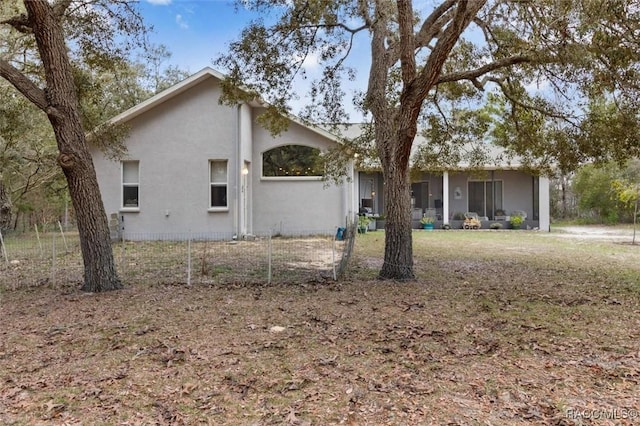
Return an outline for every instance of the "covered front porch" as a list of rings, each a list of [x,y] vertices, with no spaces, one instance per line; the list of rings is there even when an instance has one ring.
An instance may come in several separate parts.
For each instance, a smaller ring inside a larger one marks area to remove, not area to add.
[[[492,223],[499,223],[503,229],[509,229],[511,216],[522,215],[526,218],[521,228],[548,230],[550,225],[549,206],[549,181],[546,177],[538,176],[519,170],[485,170],[472,172],[458,171],[438,174],[423,172],[414,178],[411,186],[412,224],[414,228],[421,228],[420,219],[425,216],[433,217],[436,230],[447,226],[452,229],[461,228],[465,218],[465,213],[472,212],[477,214],[484,229],[489,228]],[[380,172],[360,172],[357,176],[358,199],[360,211],[379,219],[375,222],[383,222],[385,214],[384,183]]]

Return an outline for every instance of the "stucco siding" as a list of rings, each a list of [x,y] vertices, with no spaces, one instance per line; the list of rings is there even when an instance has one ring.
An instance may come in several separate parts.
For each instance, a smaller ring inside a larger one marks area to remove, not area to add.
[[[119,216],[124,218],[124,228],[127,233],[229,232],[233,225],[234,191],[235,155],[235,109],[218,104],[220,89],[215,79],[209,79],[171,99],[136,117],[127,124],[130,129],[127,141],[128,159],[139,161],[139,212],[121,212],[121,167],[119,162],[111,162],[100,155],[94,156],[105,208],[107,214],[118,212]],[[209,163],[211,159],[228,160],[227,212],[208,212],[209,202]]]
[[[534,218],[533,203],[533,179],[531,175],[523,172],[514,171],[495,172],[495,180],[500,179],[504,181],[503,185],[504,199],[503,208],[507,214],[511,214],[514,210],[521,210],[526,212],[528,219]]]
[[[463,214],[468,211],[468,175],[461,173],[451,172],[449,176],[449,210],[450,220],[458,213]],[[456,197],[456,193],[459,193],[460,197]]]
[[[106,214],[117,215],[127,237],[141,239],[165,238],[169,234],[212,234],[241,237],[246,234],[274,231],[290,234],[301,232],[327,231],[344,224],[346,216],[353,207],[353,184],[347,183],[337,186],[327,185],[317,177],[291,179],[262,177],[262,152],[283,145],[305,145],[325,151],[337,143],[334,137],[323,130],[307,126],[292,118],[289,129],[276,138],[255,122],[261,108],[254,103],[231,107],[219,104],[221,75],[210,69],[205,69],[161,93],[114,117],[110,122],[127,125],[129,132],[125,141],[128,151],[124,160],[137,161],[138,169],[127,163],[127,175],[131,178],[137,169],[137,182],[128,181],[126,188],[129,206],[123,207],[123,161],[111,161],[94,148],[92,152]],[[223,161],[226,165],[226,174],[217,166],[212,168],[210,161]]]
[[[266,178],[262,176],[262,153],[275,147],[292,144],[310,146],[325,152],[333,142],[314,132],[298,124],[292,122],[287,131],[275,137],[255,122],[255,117],[261,110],[254,110],[253,141],[253,157],[254,161],[252,182],[253,206],[253,227],[256,232],[267,232],[271,230],[288,234],[302,232],[326,231],[344,225],[347,207],[343,204],[347,201],[346,184],[341,186],[331,185],[325,187],[325,183],[315,178]]]

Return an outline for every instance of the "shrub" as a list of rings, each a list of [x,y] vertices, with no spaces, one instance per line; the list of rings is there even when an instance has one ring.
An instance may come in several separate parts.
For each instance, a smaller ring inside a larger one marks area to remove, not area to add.
[[[518,228],[523,224],[524,220],[525,219],[521,216],[517,215],[513,216],[511,216],[510,222],[513,228],[517,229]]]

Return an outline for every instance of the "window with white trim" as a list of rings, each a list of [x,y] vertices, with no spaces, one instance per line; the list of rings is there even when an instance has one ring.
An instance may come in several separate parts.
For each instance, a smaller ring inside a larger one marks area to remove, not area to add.
[[[324,170],[324,161],[318,148],[300,145],[284,145],[269,150],[263,153],[262,158],[262,176],[267,177],[290,178],[313,177],[322,177]]]
[[[209,207],[212,209],[225,209],[228,207],[227,200],[228,175],[227,166],[227,160],[209,160],[210,170],[210,200]]]
[[[122,161],[122,208],[132,208],[136,209],[139,208],[139,161]]]

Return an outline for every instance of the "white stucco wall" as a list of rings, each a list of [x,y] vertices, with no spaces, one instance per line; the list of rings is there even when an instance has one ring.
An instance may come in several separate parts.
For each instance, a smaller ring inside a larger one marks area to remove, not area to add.
[[[507,214],[511,214],[514,210],[522,210],[526,212],[528,219],[532,220],[534,216],[533,205],[533,178],[531,175],[517,171],[495,171],[495,180],[503,180],[503,208]]]
[[[299,124],[292,123],[288,131],[275,138],[254,121],[258,110],[245,104],[238,108],[219,105],[220,87],[216,78],[205,78],[186,90],[147,109],[127,122],[130,131],[126,143],[128,150],[126,159],[139,161],[139,209],[122,209],[122,170],[120,161],[112,161],[93,149],[94,160],[106,213],[116,213],[124,226],[125,235],[129,238],[146,239],[160,238],[164,234],[218,234],[226,236],[275,231],[287,234],[329,231],[345,224],[345,217],[352,208],[353,190],[349,191],[349,185],[325,187],[325,183],[319,179],[282,180],[261,178],[261,165],[262,152],[280,145],[295,144],[311,146],[325,151],[334,141]],[[209,160],[227,160],[227,209],[209,209],[210,186]],[[246,164],[248,173],[243,177],[242,171]]]
[[[128,124],[130,131],[127,141],[128,159],[139,160],[140,185],[139,194],[140,205],[138,212],[126,212],[121,209],[121,164],[94,153],[94,161],[107,215],[116,212],[123,218],[125,233],[142,233],[231,232],[233,227],[234,191],[235,159],[237,155],[234,148],[236,109],[218,105],[220,91],[217,80],[210,78],[173,98],[134,118]],[[221,212],[209,212],[209,162],[212,158],[228,160],[228,172],[229,186],[227,192],[229,210]]]
[[[344,226],[350,203],[347,183],[341,186],[331,185],[325,188],[325,182],[315,178],[262,178],[262,153],[275,147],[290,144],[310,146],[325,152],[332,142],[320,135],[296,123],[291,123],[288,130],[279,136],[273,137],[270,133],[254,121],[260,110],[254,110],[253,143],[253,156],[254,162],[252,183],[253,199],[253,227],[255,232],[262,233],[271,230],[285,234],[306,233],[331,230],[338,226]]]

